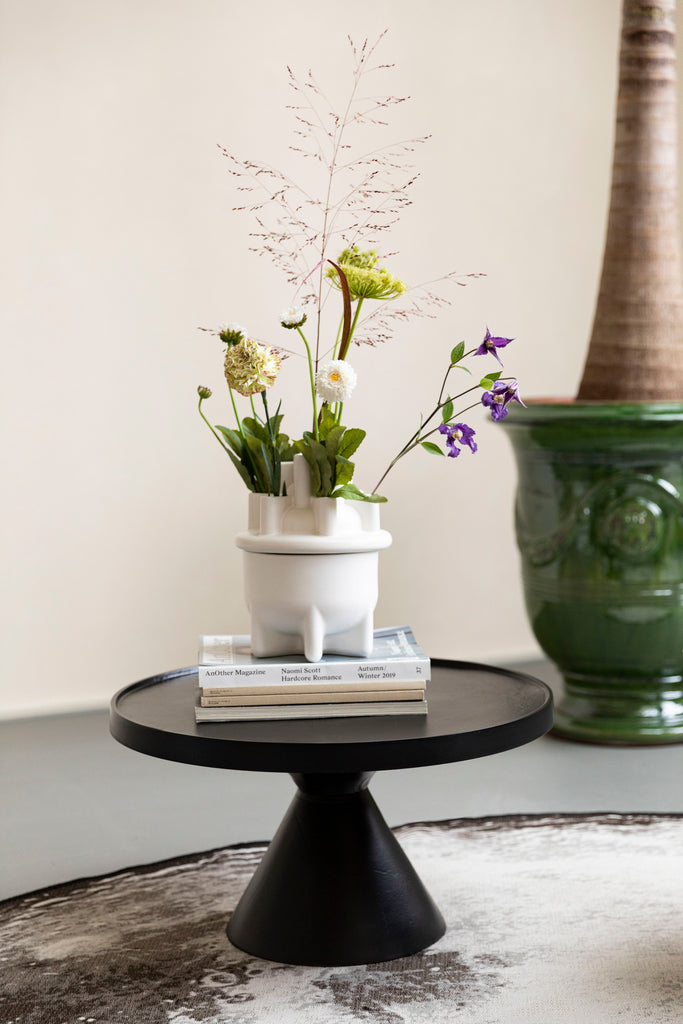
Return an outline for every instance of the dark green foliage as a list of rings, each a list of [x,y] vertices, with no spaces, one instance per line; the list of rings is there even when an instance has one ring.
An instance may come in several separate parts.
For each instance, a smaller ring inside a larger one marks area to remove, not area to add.
[[[383,500],[374,495],[372,499],[350,483],[356,466],[350,459],[365,438],[367,432],[358,428],[347,428],[336,422],[336,418],[328,407],[324,407],[321,413],[318,428],[318,440],[311,431],[304,432],[302,439],[294,442],[295,449],[303,455],[310,469],[312,495],[318,497],[347,497],[359,500]]]
[[[249,490],[257,492],[279,495],[281,487],[281,463],[292,460],[293,451],[289,437],[279,430],[283,415],[278,414],[272,417],[267,416],[265,421],[252,417],[245,417],[241,422],[241,431],[217,425],[216,429],[222,436],[225,442],[224,446],[235,467]]]

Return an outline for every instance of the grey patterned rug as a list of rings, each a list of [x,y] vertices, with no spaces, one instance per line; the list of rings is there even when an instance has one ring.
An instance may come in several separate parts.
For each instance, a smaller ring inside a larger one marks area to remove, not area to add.
[[[457,1020],[458,1024],[639,1024],[683,1021],[683,816],[668,815],[520,816],[407,825],[395,832],[448,922],[448,931],[438,943],[418,956],[365,967],[313,968],[278,965],[255,959],[231,947],[225,935],[225,923],[265,849],[264,844],[232,847],[55,887],[0,903],[0,1024],[346,1024],[431,1024]]]

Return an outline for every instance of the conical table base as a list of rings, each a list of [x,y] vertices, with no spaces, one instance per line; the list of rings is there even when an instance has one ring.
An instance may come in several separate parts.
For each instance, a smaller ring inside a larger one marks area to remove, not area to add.
[[[230,920],[226,933],[235,946],[258,957],[285,963],[314,966],[340,966],[384,961],[416,953],[433,943],[445,933],[445,921],[382,816],[366,786],[374,773],[292,775],[299,788],[280,826]]]

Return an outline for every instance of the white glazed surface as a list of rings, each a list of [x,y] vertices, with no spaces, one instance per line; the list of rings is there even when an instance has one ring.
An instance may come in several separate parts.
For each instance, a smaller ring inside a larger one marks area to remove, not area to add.
[[[308,661],[318,661],[324,652],[365,657],[372,652],[373,613],[378,599],[378,551],[325,554],[279,554],[244,551],[244,576],[245,596],[251,615],[251,642],[253,653],[258,657],[304,653]]]

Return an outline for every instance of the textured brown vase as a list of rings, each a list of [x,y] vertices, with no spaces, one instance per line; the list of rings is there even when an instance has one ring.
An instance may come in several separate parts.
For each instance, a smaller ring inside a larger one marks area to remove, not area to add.
[[[648,3],[624,0],[610,208],[600,287],[589,350],[578,395],[578,400],[619,401],[683,401],[683,287],[681,269],[677,161],[677,104],[675,26],[675,0],[658,0]]]

